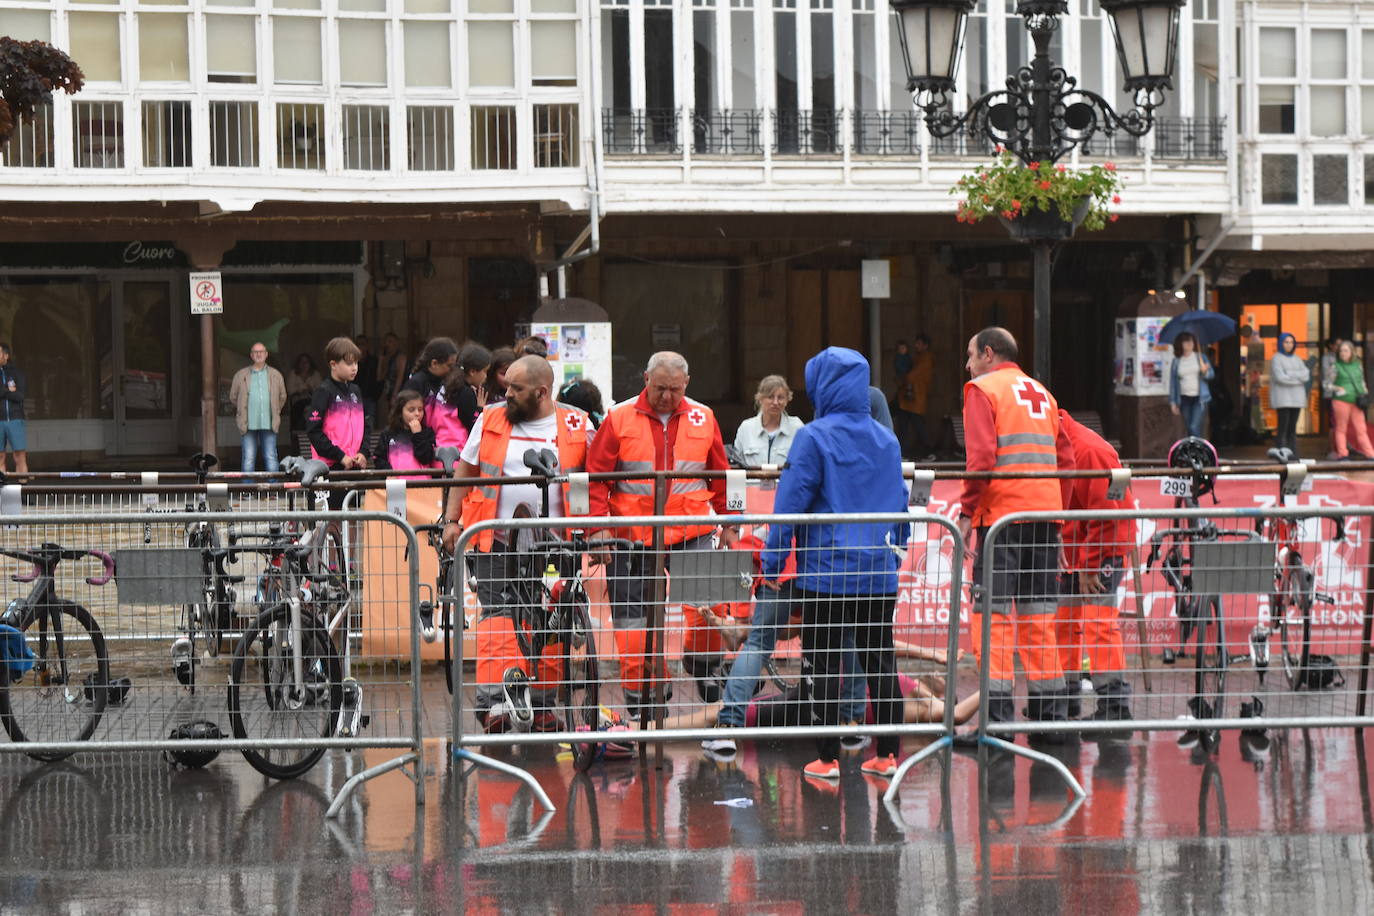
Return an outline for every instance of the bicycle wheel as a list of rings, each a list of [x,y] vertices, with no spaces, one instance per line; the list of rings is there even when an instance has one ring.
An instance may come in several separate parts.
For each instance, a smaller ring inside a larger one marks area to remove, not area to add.
[[[109,684],[109,667],[103,634],[86,608],[72,602],[58,599],[47,605],[25,607],[15,626],[23,633],[24,640],[33,656],[31,669],[20,674],[8,664],[0,664],[0,721],[13,742],[79,742],[88,740],[98,725],[108,697],[103,686]],[[74,751],[29,752],[32,758],[51,762],[69,757]]]
[[[565,626],[562,635],[564,651],[562,668],[563,682],[560,692],[566,710],[565,721],[569,730],[597,732],[600,724],[599,681],[599,661],[594,632],[584,598],[563,601]],[[598,742],[574,742],[572,746],[575,768],[579,772],[587,770],[598,756]]]
[[[334,736],[343,703],[342,673],[337,653],[322,622],[314,614],[302,610],[300,658],[304,675],[302,684],[295,681],[296,652],[292,637],[289,606],[282,603],[262,613],[253,627],[246,632],[236,648],[230,674],[228,708],[234,736],[240,739],[300,739],[306,741]],[[246,749],[241,753],[255,769],[273,779],[291,779],[308,771],[324,753],[324,748],[308,746]]]
[[[1212,595],[1201,598],[1195,623],[1196,641],[1195,696],[1196,700],[1194,712],[1198,719],[1209,719],[1222,717],[1224,713],[1226,676],[1229,660],[1221,602],[1218,596]],[[1219,743],[1217,732],[1202,730],[1202,740],[1208,752],[1214,751]]]
[[[1312,574],[1300,561],[1286,566],[1280,590],[1283,667],[1290,689],[1299,690],[1305,679],[1309,661],[1311,633],[1311,610],[1313,602]],[[1297,620],[1289,616],[1294,612],[1298,615]]]

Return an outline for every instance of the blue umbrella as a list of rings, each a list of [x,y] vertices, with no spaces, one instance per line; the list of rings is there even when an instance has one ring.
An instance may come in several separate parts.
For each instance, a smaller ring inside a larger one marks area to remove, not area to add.
[[[1158,339],[1161,344],[1171,344],[1181,333],[1191,333],[1202,347],[1234,335],[1237,327],[1235,320],[1223,314],[1206,310],[1192,310],[1172,318],[1161,330]]]

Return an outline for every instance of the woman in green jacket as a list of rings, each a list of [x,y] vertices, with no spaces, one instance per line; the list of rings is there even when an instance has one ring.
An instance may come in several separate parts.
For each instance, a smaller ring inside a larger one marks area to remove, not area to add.
[[[1362,362],[1355,358],[1354,344],[1343,339],[1338,345],[1333,376],[1328,385],[1328,394],[1332,402],[1334,450],[1338,461],[1350,458],[1348,443],[1352,442],[1361,458],[1374,458],[1374,448],[1371,444],[1366,425],[1365,409],[1368,394]]]

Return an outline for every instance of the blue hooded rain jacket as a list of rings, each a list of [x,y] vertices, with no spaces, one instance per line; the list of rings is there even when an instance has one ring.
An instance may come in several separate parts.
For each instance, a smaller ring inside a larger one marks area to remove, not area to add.
[[[829,347],[810,359],[805,368],[806,392],[815,407],[815,419],[798,432],[779,483],[774,506],[776,513],[907,513],[908,496],[901,474],[900,448],[894,434],[871,417],[868,392],[869,366],[864,356],[849,348]],[[780,576],[787,556],[795,544],[799,588],[819,594],[884,595],[897,593],[899,558],[893,547],[906,542],[909,525],[834,523],[796,526],[770,525],[762,572],[769,580]]]

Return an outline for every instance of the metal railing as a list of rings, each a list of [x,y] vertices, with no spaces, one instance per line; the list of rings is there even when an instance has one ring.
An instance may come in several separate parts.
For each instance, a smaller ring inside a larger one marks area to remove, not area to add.
[[[763,154],[763,111],[756,109],[738,109],[734,110],[692,110],[693,151],[700,154],[721,155],[757,156]]]
[[[209,103],[210,123],[211,161],[212,167],[245,168],[256,168],[259,164],[258,139],[258,103],[247,101],[213,101]]]
[[[6,142],[0,145],[0,167],[43,168],[53,167],[53,148],[54,140],[52,103],[46,103],[35,107],[33,120],[18,122]]]
[[[602,125],[604,146],[608,154],[619,155],[673,154],[681,152],[678,123],[680,114],[680,109],[624,109],[608,108],[603,111]]]
[[[805,111],[777,111],[773,113],[774,141],[773,152],[785,155],[833,155],[841,152],[840,124],[841,114],[834,110],[821,109]]]

